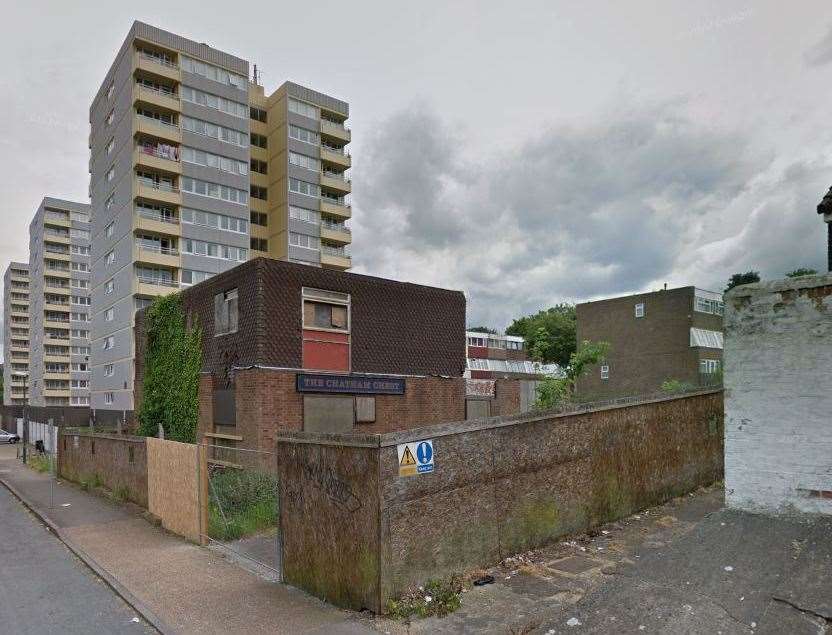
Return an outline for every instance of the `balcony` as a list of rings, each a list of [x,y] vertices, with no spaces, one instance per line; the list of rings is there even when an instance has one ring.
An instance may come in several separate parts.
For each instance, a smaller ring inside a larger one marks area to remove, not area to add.
[[[135,196],[148,200],[175,205],[181,205],[181,196],[178,188],[163,181],[156,181],[142,177],[136,177],[135,182]]]
[[[53,318],[45,319],[44,328],[69,328],[69,319],[61,320],[57,320]]]
[[[331,137],[341,142],[348,143],[351,141],[351,132],[343,123],[339,123],[321,118],[320,123],[320,132],[323,137]]]
[[[351,243],[351,231],[345,224],[322,221],[320,228],[320,238],[341,245],[345,245]]]
[[[133,65],[135,70],[139,70],[162,77],[179,82],[181,78],[181,73],[179,67],[174,63],[158,57],[150,55],[142,51],[136,51]]]
[[[145,296],[155,297],[162,295],[167,295],[178,290],[179,286],[178,282],[164,278],[144,276],[137,276],[135,280],[134,293]]]
[[[350,156],[346,150],[342,148],[336,148],[331,146],[321,145],[320,153],[322,161],[329,162],[344,168],[349,168],[351,165],[351,160]]]
[[[134,105],[139,104],[155,107],[174,112],[180,112],[180,100],[178,94],[172,90],[167,90],[136,83],[133,92],[133,101]]]
[[[343,173],[338,173],[325,171],[321,173],[320,180],[320,186],[328,188],[346,194],[351,192],[351,183],[349,179],[345,177]]]
[[[140,134],[150,136],[172,142],[176,144],[181,144],[182,140],[182,135],[180,127],[174,123],[168,123],[162,120],[136,113],[134,125],[134,134]]]
[[[181,236],[181,229],[178,218],[162,214],[154,210],[146,209],[138,206],[135,208],[136,214],[134,222],[134,229],[152,232],[158,234],[177,236]]]
[[[68,262],[72,259],[69,252],[51,251],[47,248],[45,248],[44,251],[48,258],[55,260],[63,261]]]
[[[342,247],[334,247],[322,244],[321,247],[321,266],[341,270],[351,267],[351,258],[348,252]]]
[[[44,225],[69,228],[71,225],[69,217],[59,214],[53,214],[45,213],[43,221]]]
[[[69,313],[70,309],[70,302],[60,303],[47,301],[44,305],[44,310],[49,311],[62,312]]]
[[[68,350],[64,353],[55,353],[57,352],[47,353],[45,352],[43,356],[43,361],[57,363],[68,362],[70,358],[70,354]]]
[[[169,267],[178,267],[180,262],[178,249],[169,247],[164,247],[139,240],[135,241],[134,256],[134,261],[144,263]]]
[[[46,380],[69,380],[70,375],[68,368],[65,372],[44,372],[43,379]]]
[[[137,145],[134,152],[134,162],[138,166],[171,173],[181,174],[181,165],[179,161],[179,147],[162,144],[155,145]]]
[[[48,267],[44,270],[47,275],[68,279],[71,277],[71,273],[69,269],[57,268],[50,268]]]
[[[341,219],[349,219],[351,216],[351,206],[342,201],[326,198],[320,198],[320,212],[326,214],[337,217]]]
[[[44,242],[69,245],[70,243],[70,237],[68,233],[64,234],[55,232],[45,231],[44,234]]]

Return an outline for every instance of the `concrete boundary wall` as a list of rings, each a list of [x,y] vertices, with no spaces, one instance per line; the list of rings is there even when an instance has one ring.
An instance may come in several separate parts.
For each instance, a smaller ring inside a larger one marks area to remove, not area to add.
[[[284,580],[340,606],[384,612],[387,600],[426,580],[497,562],[506,556],[628,514],[719,479],[722,474],[722,391],[703,392],[581,412],[504,417],[435,425],[416,430],[380,435],[332,435],[292,432],[279,435],[276,448],[280,485]],[[399,476],[398,444],[432,438],[436,471],[415,476]]]

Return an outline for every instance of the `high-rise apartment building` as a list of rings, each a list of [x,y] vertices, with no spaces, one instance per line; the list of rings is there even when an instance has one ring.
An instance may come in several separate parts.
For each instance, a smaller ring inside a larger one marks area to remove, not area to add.
[[[133,410],[134,313],[158,296],[201,281],[258,255],[341,269],[351,267],[347,246],[351,241],[346,221],[350,216],[348,167],[350,132],[344,125],[349,113],[348,104],[289,82],[268,96],[260,85],[249,80],[249,61],[140,22],[135,22],[90,107],[90,193],[92,209],[92,408],[118,411]]]
[[[29,382],[30,403],[35,406],[89,406],[90,355],[90,205],[47,197],[43,199],[30,225],[29,266],[30,325],[29,336]]]
[[[29,270],[28,263],[11,262],[4,273],[4,309],[3,336],[4,354],[3,377],[4,382],[3,403],[7,405],[23,405],[28,395],[29,349]]]

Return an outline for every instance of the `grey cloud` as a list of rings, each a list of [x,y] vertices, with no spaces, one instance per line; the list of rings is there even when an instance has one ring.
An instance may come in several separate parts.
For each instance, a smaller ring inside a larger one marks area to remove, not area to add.
[[[824,66],[832,61],[832,26],[829,26],[824,36],[804,53],[804,61],[807,66],[813,67]]]
[[[541,131],[538,137],[487,160],[472,164],[463,142],[453,137],[440,117],[421,106],[396,115],[380,125],[365,151],[371,171],[355,170],[355,249],[357,270],[465,290],[469,299],[469,321],[502,327],[516,315],[558,302],[640,290],[668,281],[717,287],[747,255],[759,269],[762,253],[768,262],[786,263],[790,238],[818,219],[798,217],[805,202],[795,195],[795,187],[812,192],[820,166],[794,165],[776,176],[769,157],[753,154],[746,138],[694,124],[680,115],[678,104],[622,112],[618,119],[579,129],[555,128]],[[704,271],[696,250],[721,240],[733,249],[716,248],[718,263]],[[767,195],[779,211],[766,209],[754,215],[755,195]],[[770,181],[768,187],[756,192],[748,186],[761,173]],[[730,234],[731,225],[741,228]]]

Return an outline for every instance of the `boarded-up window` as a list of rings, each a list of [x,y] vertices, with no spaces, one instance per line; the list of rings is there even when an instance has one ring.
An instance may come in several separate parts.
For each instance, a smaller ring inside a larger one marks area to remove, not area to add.
[[[306,300],[304,303],[304,327],[309,328],[316,328],[346,330],[348,329],[348,315],[346,306],[338,305],[334,305],[326,303]]]
[[[332,396],[304,395],[304,431],[327,433],[348,433],[353,431],[354,417],[354,398],[350,396]]]
[[[214,300],[214,332],[215,336],[236,332],[238,328],[238,290],[235,288],[220,294],[216,294]]]
[[[371,423],[376,421],[376,415],[375,408],[376,404],[375,397],[371,396],[356,396],[355,401],[356,423]]]

